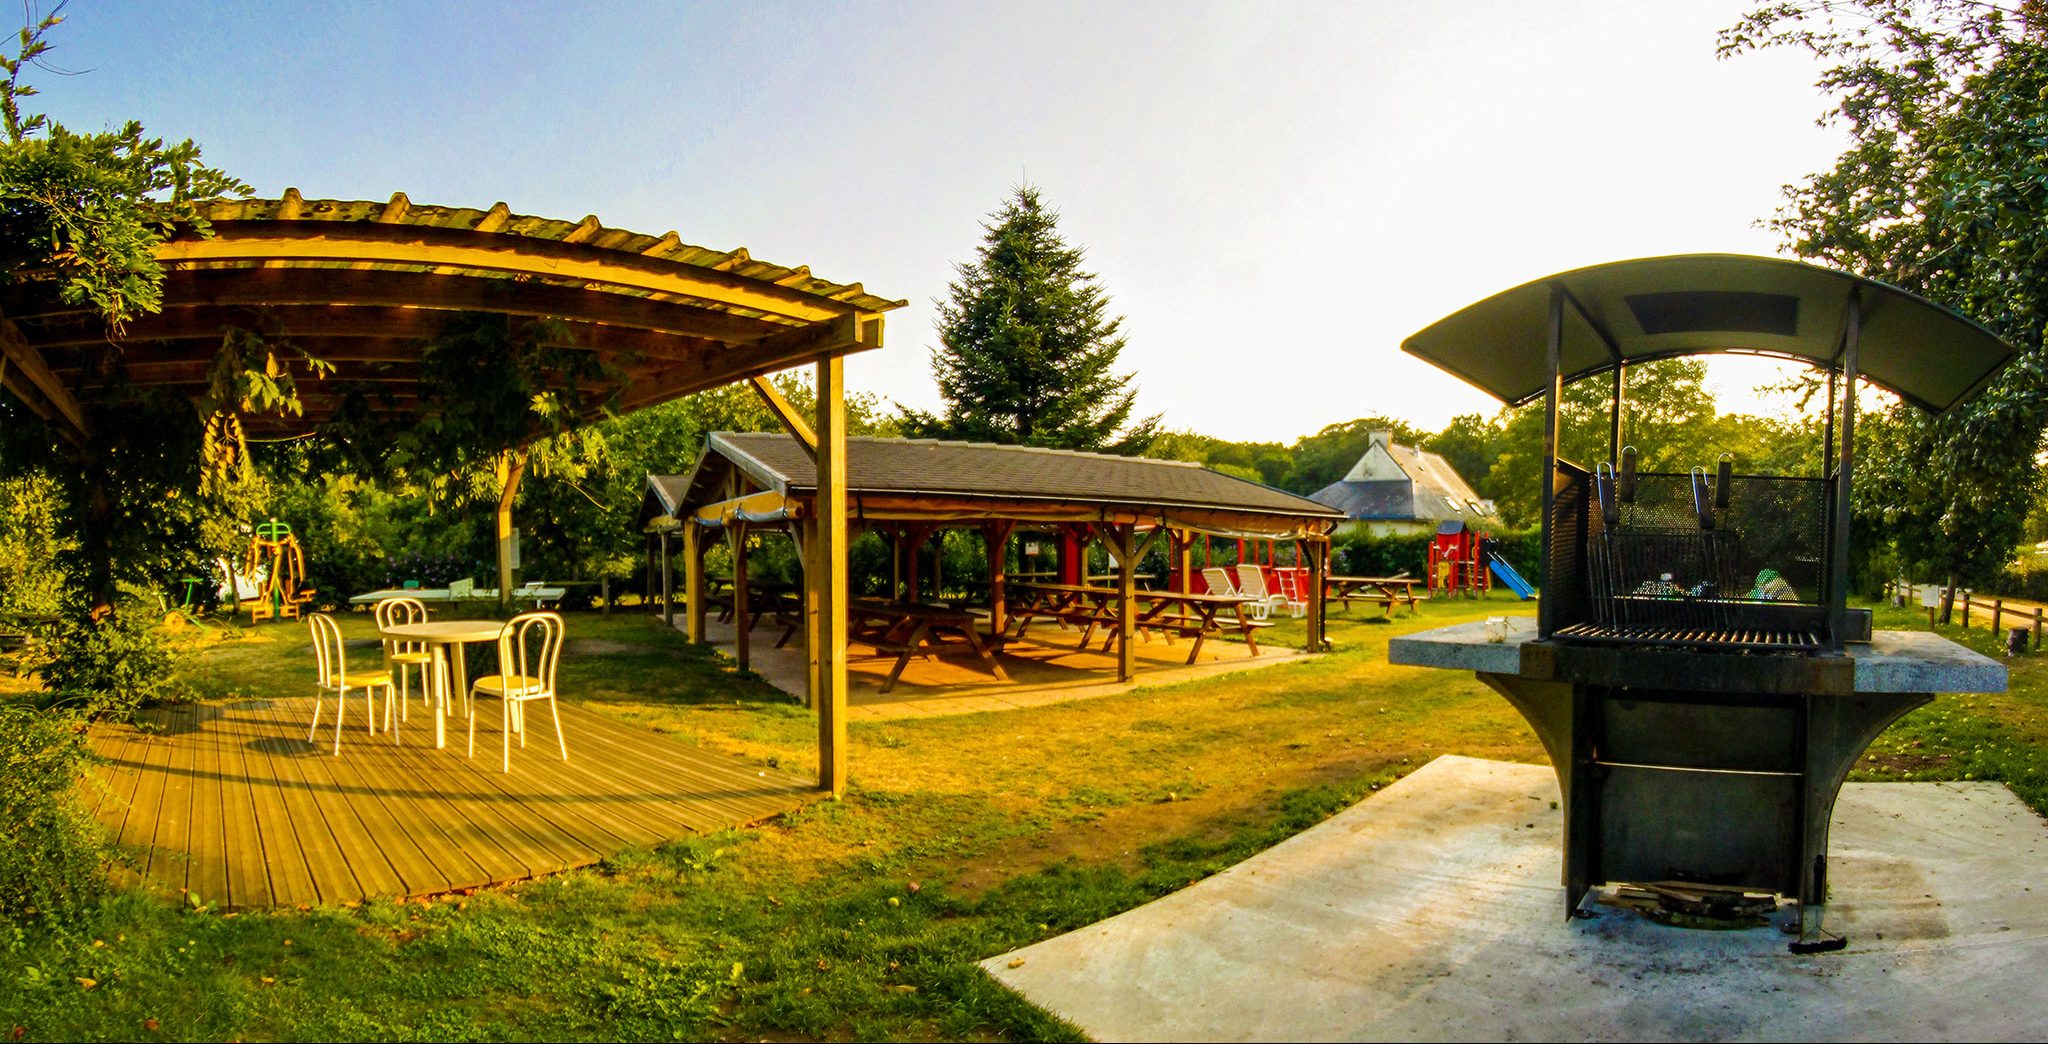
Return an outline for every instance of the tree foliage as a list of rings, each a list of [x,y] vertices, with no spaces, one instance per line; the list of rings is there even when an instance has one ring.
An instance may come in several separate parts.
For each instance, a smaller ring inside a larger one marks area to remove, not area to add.
[[[1121,319],[1108,314],[1108,297],[1093,275],[1082,270],[1083,252],[1065,242],[1056,229],[1058,215],[1044,206],[1036,189],[1025,185],[984,225],[985,237],[974,262],[961,264],[937,320],[941,346],[933,352],[933,370],[946,407],[942,417],[906,410],[905,425],[915,435],[1131,454],[1143,451],[1158,432],[1158,417],[1132,422],[1135,394],[1131,376],[1113,371],[1126,339],[1120,334]]]
[[[1722,34],[1724,54],[1777,45],[1806,49],[1831,63],[1819,84],[1834,100],[1822,120],[1845,127],[1851,142],[1832,167],[1788,188],[1786,203],[1769,223],[1798,255],[1890,282],[1971,315],[2014,343],[2021,357],[1978,399],[1936,419],[1901,404],[1864,428],[1866,447],[1859,464],[1856,522],[1860,538],[1893,539],[1907,566],[1970,580],[1987,580],[2002,567],[2021,535],[2038,476],[2035,455],[2048,421],[2048,355],[2042,348],[2048,283],[2048,152],[2041,143],[2048,120],[2048,56],[2042,7],[1957,0],[1782,3],[1756,12]]]

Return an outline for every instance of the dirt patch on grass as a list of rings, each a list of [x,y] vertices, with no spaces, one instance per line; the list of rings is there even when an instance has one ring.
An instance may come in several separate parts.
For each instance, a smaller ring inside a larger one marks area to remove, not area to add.
[[[653,646],[600,638],[580,638],[567,640],[564,644],[564,653],[570,655],[636,654],[656,651]]]

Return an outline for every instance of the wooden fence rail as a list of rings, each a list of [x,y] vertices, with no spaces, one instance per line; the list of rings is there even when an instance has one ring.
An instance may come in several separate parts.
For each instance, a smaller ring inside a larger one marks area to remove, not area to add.
[[[2042,647],[2045,615],[2043,606],[2027,603],[2007,607],[2002,596],[1983,601],[1966,589],[1957,588],[1950,618],[1966,629],[1972,626],[1972,610],[1989,615],[1980,617],[1994,634],[2004,634],[2004,624],[2009,620],[2015,621],[2015,626],[2031,629],[2031,649],[2037,651]],[[1937,585],[1918,585],[1908,582],[1894,581],[1887,584],[1887,597],[1898,596],[1907,605],[1922,604],[1923,592],[1931,590],[1946,596],[1945,589]],[[1938,600],[1934,605],[1926,606],[1930,627],[1935,625],[1941,604]]]

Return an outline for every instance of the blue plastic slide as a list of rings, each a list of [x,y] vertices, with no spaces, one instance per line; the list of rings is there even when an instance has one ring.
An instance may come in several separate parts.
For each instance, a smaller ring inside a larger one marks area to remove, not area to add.
[[[1489,554],[1489,567],[1494,577],[1513,590],[1524,600],[1528,600],[1534,596],[1536,589],[1498,553]]]

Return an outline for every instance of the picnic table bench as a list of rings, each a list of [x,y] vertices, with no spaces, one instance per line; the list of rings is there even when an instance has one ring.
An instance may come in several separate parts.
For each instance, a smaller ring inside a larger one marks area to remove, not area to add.
[[[1405,576],[1384,577],[1337,576],[1326,576],[1323,598],[1326,604],[1330,601],[1339,601],[1346,612],[1353,600],[1380,605],[1383,617],[1391,619],[1395,605],[1406,604],[1412,616],[1419,611],[1419,601],[1428,599],[1426,595],[1417,595],[1416,588],[1423,581]]]
[[[1240,596],[1139,590],[1134,597],[1140,609],[1131,626],[1142,641],[1157,633],[1171,643],[1176,636],[1194,639],[1187,663],[1195,663],[1205,639],[1234,631],[1244,639],[1252,656],[1259,655],[1255,632],[1273,624],[1253,619],[1241,610],[1250,600]],[[1089,648],[1097,626],[1105,629],[1104,651],[1109,651],[1120,631],[1114,604],[1119,592],[1113,588],[1057,584],[1018,584],[1012,586],[1014,601],[1011,618],[1016,622],[1020,639],[1034,619],[1051,619],[1084,627],[1078,648]]]
[[[912,655],[932,656],[950,646],[963,644],[970,648],[998,681],[1009,681],[1008,675],[995,659],[979,634],[979,618],[970,611],[937,605],[856,598],[849,603],[849,639],[874,647],[879,652],[897,657],[880,691],[887,694],[896,684]]]

